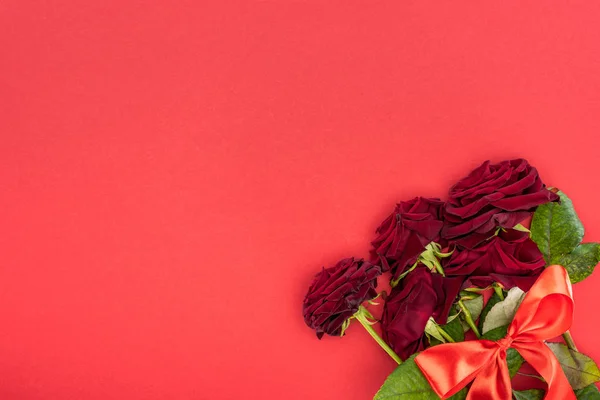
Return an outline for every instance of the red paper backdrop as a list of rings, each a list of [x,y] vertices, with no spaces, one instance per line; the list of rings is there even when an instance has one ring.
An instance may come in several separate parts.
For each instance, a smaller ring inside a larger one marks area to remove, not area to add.
[[[600,2],[513,1],[493,2],[333,2],[65,1],[4,0],[0,6],[0,383],[1,399],[370,399],[394,365],[359,326],[352,326],[344,339],[326,338],[320,343],[301,319],[301,301],[314,273],[345,255],[365,256],[375,228],[398,200],[418,195],[444,196],[450,184],[482,161],[524,156],[540,169],[543,179],[570,194],[585,224],[587,240],[600,241],[598,148],[600,141]],[[600,302],[600,274],[575,287],[577,311],[573,334],[580,348],[600,361],[598,310]]]

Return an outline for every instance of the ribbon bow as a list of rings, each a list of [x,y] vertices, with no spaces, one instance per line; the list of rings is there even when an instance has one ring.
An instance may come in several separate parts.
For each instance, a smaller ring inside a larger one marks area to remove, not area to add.
[[[447,344],[431,347],[417,356],[415,361],[436,393],[442,398],[446,399],[464,388],[469,382],[473,381],[466,400],[510,400],[512,396],[511,383],[506,358],[506,350],[513,347],[544,378],[548,385],[546,399],[577,400],[575,395],[557,359],[544,341],[559,336],[570,328],[573,318],[573,304],[571,284],[567,272],[562,266],[554,265],[546,268],[525,297],[508,328],[507,336],[499,341],[481,340]]]

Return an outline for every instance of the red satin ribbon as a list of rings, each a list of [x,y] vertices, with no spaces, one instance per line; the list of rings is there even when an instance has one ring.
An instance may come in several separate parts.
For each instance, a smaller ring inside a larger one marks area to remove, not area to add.
[[[446,399],[459,391],[473,381],[466,400],[510,400],[512,396],[511,383],[506,360],[506,349],[515,348],[521,355],[546,381],[548,385],[546,400],[576,400],[576,397],[558,361],[550,349],[543,341],[559,336],[570,328],[573,318],[573,307],[572,290],[568,274],[562,266],[554,265],[545,269],[531,289],[526,295],[508,329],[506,337],[496,342],[488,340],[480,340],[434,346],[418,355],[415,361],[435,391],[442,399]]]

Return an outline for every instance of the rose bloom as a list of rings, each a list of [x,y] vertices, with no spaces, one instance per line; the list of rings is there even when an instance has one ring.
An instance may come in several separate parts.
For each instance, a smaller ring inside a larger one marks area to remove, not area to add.
[[[394,211],[376,230],[378,235],[372,243],[371,261],[382,265],[384,271],[391,269],[394,279],[415,263],[418,257],[429,243],[433,241],[439,241],[442,227],[441,212],[444,202],[436,198],[417,197],[409,201],[399,202]]]
[[[545,267],[545,261],[538,247],[530,238],[528,232],[509,229],[500,231],[498,235],[478,244],[471,249],[457,244],[452,254],[449,258],[441,260],[446,276],[469,276],[467,284],[480,287],[486,287],[495,282],[499,282],[506,290],[516,286],[527,292]]]
[[[324,268],[316,276],[308,291],[303,303],[303,313],[306,324],[311,328],[315,330],[319,339],[326,333],[333,336],[340,336],[343,323],[357,312],[360,305],[365,301],[376,297],[377,278],[381,273],[381,268],[361,259],[347,258],[340,261],[334,266],[330,268]]]
[[[442,231],[442,237],[452,239],[467,235],[474,234],[489,237],[497,226],[511,228],[531,215],[537,205],[560,200],[558,195],[546,189],[535,168],[522,158],[493,164],[487,161],[477,168],[451,188],[448,200],[444,209],[444,215],[446,223]]]
[[[386,300],[381,322],[383,338],[390,346],[403,360],[424,349],[426,345],[425,327],[430,317],[434,318],[437,323],[442,324],[446,323],[451,308],[461,288],[464,277],[447,278],[432,272],[424,266],[418,266],[415,270],[409,273],[392,291]]]

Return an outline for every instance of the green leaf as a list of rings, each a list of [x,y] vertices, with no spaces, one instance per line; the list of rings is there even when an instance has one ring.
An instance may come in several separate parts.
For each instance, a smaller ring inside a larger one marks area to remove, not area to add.
[[[564,266],[567,270],[572,283],[580,282],[592,274],[596,265],[600,262],[600,244],[596,243],[586,243],[578,246],[568,255],[563,255],[552,261],[553,264],[558,264]]]
[[[551,202],[539,206],[534,214],[531,225],[531,237],[543,254],[549,266],[560,257],[571,253],[582,240],[584,235],[584,228],[574,209],[572,202],[562,191],[557,192],[560,197],[561,203]]]
[[[600,371],[594,361],[589,357],[576,351],[570,349],[565,345],[561,343],[546,343],[550,348],[557,358],[570,384],[575,390],[582,389],[596,382],[600,381]]]
[[[495,292],[493,294],[488,300],[480,315],[478,326],[480,331],[481,332],[483,328],[483,323],[487,315],[492,307],[496,304],[502,300],[499,295]]]
[[[594,243],[580,244],[584,235],[584,228],[575,211],[572,202],[564,193],[559,191],[558,194],[561,199],[561,203],[550,203],[539,206],[534,214],[531,226],[531,238],[536,243],[543,254],[548,265],[555,264],[563,265],[569,273],[572,283],[580,282],[592,274],[595,267],[600,261],[600,244]]]
[[[507,358],[506,358],[510,376],[514,377],[521,367],[524,362],[523,358],[518,352],[518,351],[510,347],[507,351]]]
[[[510,376],[513,377],[518,371],[522,365],[524,361],[523,357],[513,348],[509,348],[506,353],[507,355],[506,359],[509,371]],[[484,339],[495,341],[502,339],[506,336],[507,332],[508,324],[494,329],[481,336],[483,340]]]
[[[460,320],[458,318],[453,320],[445,325],[440,327],[446,332],[453,338],[455,342],[459,342],[464,341],[464,332],[463,327]]]
[[[428,382],[414,361],[415,354],[397,367],[388,377],[380,389],[375,395],[374,400],[439,400],[439,398],[430,386]],[[467,391],[468,390],[464,389],[449,399],[454,400],[465,400]]]
[[[445,339],[437,328],[437,325],[433,318],[429,318],[425,327],[424,333],[425,332],[430,338],[430,344],[433,337],[436,340],[441,343],[446,343],[446,339]]]
[[[517,391],[513,390],[513,395],[515,400],[540,400],[544,398],[545,393],[543,390],[537,389],[531,389],[529,390],[521,391]]]
[[[510,289],[505,299],[497,303],[489,310],[483,323],[482,333],[484,334],[489,331],[501,326],[507,325],[512,321],[519,306],[525,295],[523,291],[517,287]]]
[[[489,331],[482,335],[481,339],[485,339],[494,341],[498,341],[506,336],[507,332],[508,325],[498,327]]]
[[[445,325],[438,325],[433,318],[430,318],[427,323],[425,329],[425,333],[428,335],[430,344],[435,345],[442,343],[452,342],[445,337],[444,336],[444,332],[454,341],[455,342],[459,342],[464,341],[464,332],[460,321],[456,318],[453,319]],[[444,331],[440,332],[440,329]]]
[[[576,390],[575,389],[575,394],[578,400],[600,400],[600,392],[594,383],[582,389]]]

